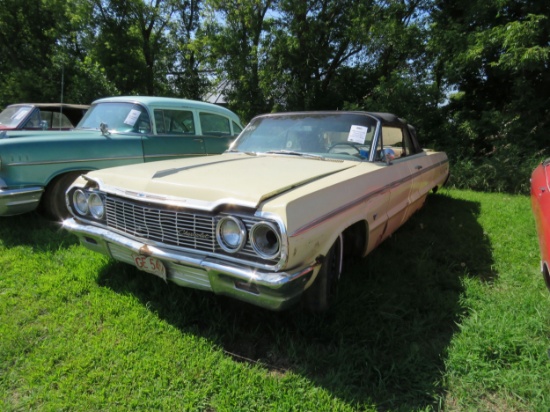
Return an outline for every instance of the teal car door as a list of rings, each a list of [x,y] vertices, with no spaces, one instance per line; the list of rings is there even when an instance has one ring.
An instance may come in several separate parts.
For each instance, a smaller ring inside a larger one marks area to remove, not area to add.
[[[199,112],[199,119],[201,130],[204,140],[206,153],[221,153],[228,149],[231,143],[242,130],[240,126],[226,117],[216,113],[202,112]]]
[[[205,146],[203,137],[198,134],[197,128],[195,123],[193,111],[180,109],[154,109],[154,115],[156,134],[151,132],[145,133],[142,139],[143,145],[144,159],[146,162],[203,155],[207,153]]]

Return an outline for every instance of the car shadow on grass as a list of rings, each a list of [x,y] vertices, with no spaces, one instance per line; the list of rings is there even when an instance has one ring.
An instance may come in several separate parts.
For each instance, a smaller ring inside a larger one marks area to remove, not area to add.
[[[99,283],[121,293],[131,293],[159,316],[185,333],[193,333],[210,339],[237,362],[252,363],[263,367],[275,376],[292,372],[303,376],[345,402],[362,410],[371,404],[378,409],[416,410],[436,407],[445,390],[443,378],[447,348],[465,310],[461,305],[462,279],[469,275],[488,282],[493,280],[491,247],[477,219],[480,209],[478,203],[453,198],[445,194],[429,195],[427,205],[365,259],[354,262],[344,273],[337,304],[325,315],[312,315],[297,307],[281,313],[275,313],[213,294],[181,288],[138,271],[132,267],[119,263],[108,265],[98,279]]]
[[[41,251],[56,250],[78,244],[78,238],[74,235],[62,229],[61,222],[50,221],[42,216],[37,212],[33,212],[25,214],[0,218],[0,244],[7,248],[22,246],[29,246]]]

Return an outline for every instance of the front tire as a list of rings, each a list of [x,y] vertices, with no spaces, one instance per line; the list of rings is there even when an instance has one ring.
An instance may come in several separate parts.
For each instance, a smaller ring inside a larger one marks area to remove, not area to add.
[[[308,310],[315,313],[325,312],[335,302],[337,295],[338,285],[342,271],[343,261],[343,235],[339,236],[326,255],[320,270],[313,284],[304,292],[303,299],[303,303]]]
[[[40,210],[42,214],[49,219],[56,221],[60,221],[71,216],[67,207],[65,199],[65,193],[71,184],[81,175],[86,172],[70,172],[55,178],[47,187],[40,205]]]

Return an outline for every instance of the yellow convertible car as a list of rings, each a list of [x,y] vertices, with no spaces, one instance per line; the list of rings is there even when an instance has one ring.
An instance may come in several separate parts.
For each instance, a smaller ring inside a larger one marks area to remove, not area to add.
[[[446,153],[424,150],[419,146],[414,128],[395,115],[383,113],[328,111],[269,114],[254,118],[225,153],[217,156],[172,160],[93,171],[77,179],[67,192],[66,200],[73,217],[63,222],[65,228],[77,235],[86,247],[182,286],[210,291],[274,310],[281,310],[301,301],[312,311],[325,311],[335,299],[344,259],[366,255],[404,223],[424,202],[429,192],[442,186],[450,174]]]

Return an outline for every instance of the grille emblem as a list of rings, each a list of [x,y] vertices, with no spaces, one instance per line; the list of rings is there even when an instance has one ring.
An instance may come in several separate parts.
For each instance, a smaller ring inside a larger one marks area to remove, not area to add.
[[[194,232],[184,229],[183,230],[179,230],[178,232],[181,236],[194,238],[205,239],[209,239],[211,238],[210,234],[206,233],[202,233]]]

